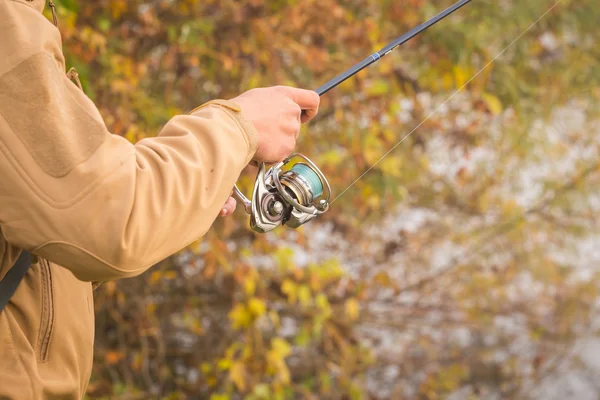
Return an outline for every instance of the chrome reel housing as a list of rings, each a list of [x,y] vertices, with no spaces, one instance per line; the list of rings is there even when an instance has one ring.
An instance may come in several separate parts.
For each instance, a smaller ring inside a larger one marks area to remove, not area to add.
[[[234,189],[234,195],[243,205],[245,210],[250,216],[250,225],[253,230],[260,233],[266,233],[281,225],[285,225],[295,229],[314,219],[315,217],[328,211],[330,203],[331,191],[329,183],[323,174],[313,162],[303,155],[296,153],[267,170],[264,163],[260,164],[253,191],[252,200],[247,199],[235,185]]]

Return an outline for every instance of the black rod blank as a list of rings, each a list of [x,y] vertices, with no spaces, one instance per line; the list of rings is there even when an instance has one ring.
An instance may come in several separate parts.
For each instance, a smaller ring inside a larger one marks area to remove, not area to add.
[[[424,23],[414,28],[379,51],[371,55],[321,86],[316,91],[320,96],[329,91],[367,67],[376,62],[381,58],[388,54],[397,47],[405,43],[435,24],[456,11],[471,1],[472,0],[460,0],[455,4],[437,15]]]

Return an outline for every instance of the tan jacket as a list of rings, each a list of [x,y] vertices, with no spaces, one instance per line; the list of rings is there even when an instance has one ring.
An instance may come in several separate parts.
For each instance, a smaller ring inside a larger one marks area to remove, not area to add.
[[[257,145],[257,132],[241,114],[237,104],[226,101],[210,102],[187,116],[178,116],[169,121],[156,138],[143,139],[134,145],[108,131],[96,107],[66,76],[60,34],[56,27],[41,15],[45,0],[0,0],[0,280],[12,266],[23,247],[38,257],[9,304],[0,315],[0,399],[77,399],[83,397],[92,369],[94,321],[91,282],[135,276],[202,236],[217,217],[240,173],[253,156]]]

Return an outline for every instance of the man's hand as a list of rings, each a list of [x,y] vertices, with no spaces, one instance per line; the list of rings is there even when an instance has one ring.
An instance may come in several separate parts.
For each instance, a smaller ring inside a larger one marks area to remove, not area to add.
[[[258,148],[253,161],[272,163],[282,161],[294,150],[300,130],[301,123],[305,123],[317,116],[320,98],[315,91],[294,88],[285,86],[276,86],[267,88],[252,89],[231,100],[240,106],[245,117],[251,121],[257,130],[259,137]],[[219,215],[223,217],[230,215],[234,212],[237,204],[235,199],[230,196]]]
[[[309,121],[317,115],[320,101],[319,95],[315,91],[282,86],[276,86],[267,88],[252,89],[231,100],[240,106],[245,117],[253,123],[259,135],[258,148],[254,157],[255,161],[270,163],[282,161],[294,150],[300,130],[301,124]]]

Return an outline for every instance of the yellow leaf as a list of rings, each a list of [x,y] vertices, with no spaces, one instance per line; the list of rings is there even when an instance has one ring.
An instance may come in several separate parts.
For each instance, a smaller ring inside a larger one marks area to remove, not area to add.
[[[293,304],[296,303],[296,295],[297,293],[296,288],[296,284],[292,281],[288,279],[285,279],[281,286],[281,289],[283,293],[288,295],[288,301]]]
[[[160,280],[162,276],[162,272],[160,271],[153,271],[150,276],[150,283],[152,283],[152,284],[157,282],[160,281]]]
[[[225,370],[223,371],[230,369],[232,366],[232,361],[229,359],[225,358],[218,360],[217,367],[221,370]]]
[[[243,348],[243,346],[242,342],[233,342],[227,349],[225,353],[225,357],[229,359],[234,359],[237,352]]]
[[[305,329],[301,329],[297,335],[295,337],[295,345],[303,347],[310,343],[311,336],[309,330]]]
[[[284,384],[289,384],[290,380],[290,372],[286,364],[281,364],[278,370],[278,377],[280,381]]]
[[[229,374],[230,379],[234,382],[239,391],[246,391],[246,381],[245,377],[246,373],[244,365],[242,362],[236,362],[232,364]]]
[[[329,303],[328,299],[326,295],[322,293],[319,293],[316,298],[316,304],[318,308],[323,309],[329,308]]]
[[[453,74],[447,73],[446,73],[442,75],[441,80],[442,88],[445,90],[449,90],[454,87],[453,86],[454,82],[454,78]]]
[[[277,260],[277,263],[281,271],[285,271],[293,266],[293,257],[294,253],[292,249],[283,247],[281,247],[276,251],[275,256]]]
[[[200,253],[202,242],[203,244],[203,240],[202,239],[198,239],[187,247],[196,255]]]
[[[133,143],[137,142],[137,137],[138,131],[135,126],[136,125],[131,125],[133,126],[129,126],[124,136],[129,142]]]
[[[317,273],[313,272],[310,275],[309,280],[310,288],[311,288],[313,292],[318,292],[321,290],[322,284],[320,277]]]
[[[387,175],[398,178],[402,176],[401,167],[402,169],[402,161],[400,158],[392,157],[387,157],[379,163],[379,169]]]
[[[116,282],[114,281],[109,281],[104,284],[104,288],[109,296],[111,296],[115,293],[116,287]]]
[[[377,283],[383,287],[389,287],[393,286],[392,280],[391,279],[388,273],[384,271],[380,271],[374,276],[373,280]]]
[[[320,161],[319,166],[321,167],[327,165],[333,166],[337,166],[341,163],[342,159],[342,156],[339,150],[334,150],[326,152],[320,156]]]
[[[248,360],[252,357],[253,353],[253,351],[252,346],[247,345],[243,347],[241,358],[243,360]]]
[[[255,316],[255,317],[260,316],[264,314],[266,310],[266,306],[264,302],[260,299],[256,298],[251,298],[248,303],[248,308],[251,314]]]
[[[270,393],[269,385],[262,383],[255,386],[254,387],[253,391],[253,395],[257,396],[260,399],[271,398],[269,397]]]
[[[172,280],[176,278],[177,277],[177,273],[174,271],[166,271],[163,276],[164,276],[164,278],[168,280]]]
[[[198,335],[204,335],[205,333],[204,327],[203,327],[201,322],[199,320],[195,319],[190,323],[189,327],[192,332]]]
[[[365,139],[362,150],[364,157],[368,164],[372,165],[376,163],[381,157],[384,152],[384,150],[381,142],[378,138],[373,135],[368,135]]]
[[[291,352],[291,347],[289,343],[285,340],[281,338],[274,338],[272,341],[272,348],[275,353],[279,358],[283,359],[288,356]]]
[[[484,192],[477,200],[477,204],[480,211],[485,212],[489,209],[490,200],[489,196],[487,192]]]
[[[509,216],[516,215],[519,211],[520,213],[520,208],[518,204],[515,200],[511,199],[509,200],[508,200],[502,204],[502,211],[504,215]]]
[[[467,82],[468,78],[468,71],[457,66],[456,65],[453,69],[455,82],[457,88],[460,88]]]
[[[302,306],[310,306],[312,303],[311,293],[310,288],[306,285],[301,285],[298,290],[298,298]]]
[[[244,288],[247,295],[253,295],[255,292],[256,288],[256,284],[254,280],[252,279],[246,279],[248,280],[244,281]]]
[[[361,190],[361,194],[362,198],[367,199],[371,198],[372,196],[373,198],[376,193],[376,192],[372,186],[367,185],[363,186]]]
[[[228,316],[232,324],[234,329],[244,328],[249,326],[252,320],[252,316],[250,312],[242,304],[238,304],[229,312]]]
[[[482,98],[488,108],[492,114],[496,115],[500,114],[503,110],[503,106],[500,100],[495,96],[491,94],[487,93],[483,93]]]
[[[358,301],[354,298],[349,298],[345,303],[345,312],[348,317],[352,320],[356,320],[358,318],[359,312],[359,305]]]
[[[390,92],[390,88],[389,83],[387,80],[379,79],[372,82],[370,87],[366,90],[369,95],[375,96],[379,96],[384,95]]]
[[[207,374],[211,372],[212,368],[210,364],[205,362],[201,364],[200,369],[202,373],[206,375]]]

